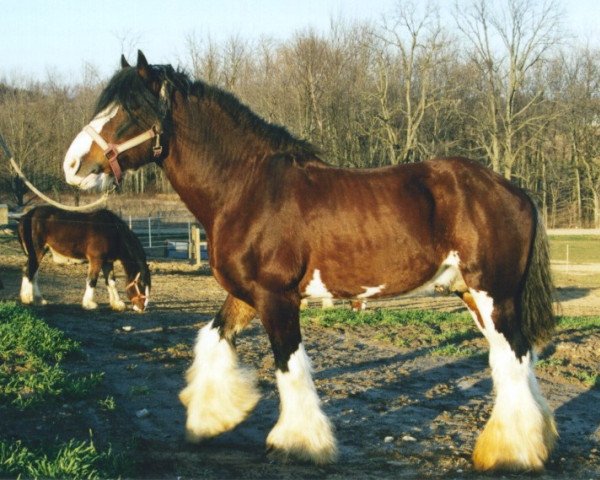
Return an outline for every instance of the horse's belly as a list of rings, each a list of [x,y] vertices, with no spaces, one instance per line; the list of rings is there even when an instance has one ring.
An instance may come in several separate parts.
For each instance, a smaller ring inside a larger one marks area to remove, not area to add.
[[[313,269],[308,282],[301,286],[302,298],[318,300],[338,298],[364,300],[371,298],[394,297],[427,296],[465,291],[466,287],[459,268],[460,260],[457,253],[453,251],[448,256],[438,267],[434,274],[427,275],[414,270],[404,272],[393,275],[383,272],[380,280],[376,282],[370,281],[362,281],[359,277],[349,281],[347,277],[339,276],[330,272],[323,272],[317,268]],[[410,275],[414,278],[406,278]]]
[[[85,259],[75,258],[69,257],[64,255],[60,253],[56,250],[51,247],[48,247],[51,253],[53,258],[53,262],[59,264],[81,264],[85,262]]]

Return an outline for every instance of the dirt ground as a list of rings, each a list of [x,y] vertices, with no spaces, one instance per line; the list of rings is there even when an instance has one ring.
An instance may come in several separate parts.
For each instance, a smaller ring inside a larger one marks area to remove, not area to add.
[[[341,455],[337,464],[321,467],[291,461],[283,464],[265,453],[265,438],[277,419],[278,405],[272,357],[265,334],[257,319],[241,336],[237,346],[241,361],[257,369],[262,397],[254,413],[235,430],[198,446],[185,443],[183,436],[185,413],[178,399],[197,330],[213,317],[226,295],[206,270],[198,271],[183,263],[152,261],[153,285],[150,310],[142,316],[133,312],[116,313],[109,310],[107,293],[99,281],[97,311],[83,311],[80,306],[86,267],[82,265],[61,266],[45,258],[40,275],[40,287],[50,305],[34,308],[47,321],[81,343],[87,359],[76,366],[81,371],[104,371],[103,394],[114,397],[117,407],[114,412],[102,413],[78,403],[64,404],[59,414],[6,420],[5,429],[18,431],[20,438],[87,438],[92,429],[96,444],[131,449],[135,454],[136,471],[149,478],[316,478],[320,479],[371,478],[510,478],[515,475],[480,475],[472,471],[470,456],[475,440],[490,414],[492,398],[490,372],[485,358],[453,358],[428,355],[428,348],[402,349],[376,339],[376,329],[364,328],[357,330],[306,326],[303,330],[305,344],[315,369],[315,381],[325,410],[335,427]],[[556,416],[561,439],[544,473],[530,476],[540,479],[571,478],[600,478],[600,390],[541,373],[540,385]],[[557,335],[550,348],[559,349],[581,363],[598,365],[600,354],[600,331],[584,335],[571,331]],[[565,286],[559,289],[563,315],[600,315],[600,290]],[[0,254],[0,274],[5,286],[0,299],[18,299],[23,256]],[[460,302],[451,298],[370,303],[368,307],[391,306],[462,309]]]

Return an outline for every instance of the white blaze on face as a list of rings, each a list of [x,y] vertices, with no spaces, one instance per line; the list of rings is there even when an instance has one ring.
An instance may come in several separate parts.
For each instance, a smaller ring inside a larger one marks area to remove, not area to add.
[[[105,186],[108,180],[107,175],[103,173],[98,174],[94,173],[88,175],[84,177],[77,175],[80,168],[82,157],[89,153],[93,143],[93,139],[89,134],[82,130],[75,138],[71,144],[65,156],[63,167],[67,183],[77,186],[83,189],[87,189],[95,187]],[[113,103],[99,113],[88,125],[100,134],[104,126],[117,114],[119,107]]]

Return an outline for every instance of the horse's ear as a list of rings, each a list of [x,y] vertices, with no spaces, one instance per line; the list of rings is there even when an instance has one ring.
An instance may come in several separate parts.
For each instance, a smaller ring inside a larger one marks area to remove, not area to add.
[[[127,61],[123,53],[120,60],[121,66],[122,69],[129,68],[130,66],[130,65]]]
[[[141,50],[138,50],[137,67],[138,74],[145,80],[150,80],[151,76],[151,69],[144,55]]]

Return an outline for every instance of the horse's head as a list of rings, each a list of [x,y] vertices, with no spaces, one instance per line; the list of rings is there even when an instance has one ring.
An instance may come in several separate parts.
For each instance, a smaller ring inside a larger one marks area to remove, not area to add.
[[[126,293],[132,304],[135,311],[142,313],[146,310],[149,302],[150,289],[150,285],[146,284],[138,272],[135,277],[126,287]]]
[[[105,189],[115,183],[119,183],[124,171],[138,168],[148,163],[164,159],[168,154],[168,136],[171,114],[171,92],[169,74],[174,71],[171,66],[150,66],[140,50],[136,67],[129,66],[124,57],[121,58],[122,69],[115,74],[100,96],[94,117],[74,139],[66,154],[63,166],[67,182],[82,189],[100,188]]]

